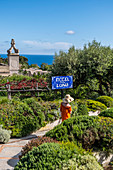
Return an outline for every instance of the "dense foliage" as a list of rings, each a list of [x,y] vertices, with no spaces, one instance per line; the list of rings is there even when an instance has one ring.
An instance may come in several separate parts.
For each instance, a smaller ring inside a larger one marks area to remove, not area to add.
[[[41,106],[42,105],[44,109],[43,110],[45,116],[45,120],[50,122],[53,121],[57,120],[59,117],[59,112],[60,114],[59,107],[60,109],[61,100],[57,100],[59,101],[45,101],[47,102],[43,101],[41,102]]]
[[[49,137],[45,137],[41,136],[43,137],[38,136],[36,139],[33,139],[26,144],[22,149],[21,151],[21,155],[18,157],[20,158],[33,149],[33,147],[37,147],[42,144],[45,143],[58,143],[58,141]]]
[[[108,107],[112,107],[113,105],[113,98],[112,98],[108,96],[99,96],[96,100],[104,104]]]
[[[77,115],[88,115],[88,111],[87,107],[86,102],[81,100],[77,100]]]
[[[109,108],[109,109],[103,111],[98,115],[101,116],[105,117],[109,117],[113,118],[113,108]]]
[[[20,136],[25,136],[36,130],[45,125],[45,121],[47,122],[51,122],[59,118],[59,112],[58,110],[60,102],[56,101],[57,102],[44,102],[42,99],[33,97],[31,98],[27,98],[20,101],[20,100],[18,97],[14,97],[11,101],[4,98],[0,100],[0,124],[3,124],[3,127],[7,129],[10,129],[12,132],[11,136],[22,137]]]
[[[33,78],[31,77],[22,75],[18,75],[14,74],[14,75],[6,77],[0,77],[0,84],[4,84],[8,82],[14,82],[12,81],[16,82],[21,81],[25,78],[26,80],[30,80]]]
[[[34,99],[36,98],[26,98],[28,99],[24,99],[23,102],[25,103],[30,107],[37,118],[38,123],[42,126],[43,126],[43,123],[45,119],[45,116],[43,111],[44,109],[42,105],[38,102]]]
[[[92,111],[94,112],[98,110],[99,111],[105,110],[108,108],[102,103],[94,100],[86,99],[79,99],[75,100],[75,101],[71,103],[72,108],[72,112],[71,116],[86,115],[90,114],[87,112]]]
[[[28,68],[29,63],[28,65],[28,59],[24,56],[19,56],[19,63],[22,65],[21,68]]]
[[[86,166],[87,168],[87,163],[90,162],[94,159],[91,159],[90,161],[86,160],[91,158],[90,157],[83,156],[86,154],[84,153],[81,155],[80,153],[74,145],[75,144],[67,144],[49,143],[44,143],[38,147],[33,148],[33,150],[28,152],[25,156],[23,156],[19,162],[17,164],[14,169],[17,170],[22,169],[26,170],[29,169],[33,170],[31,169],[43,170],[43,169],[47,170],[66,169],[70,169],[72,164],[72,162],[71,161],[69,165],[69,160],[73,159],[72,160],[78,168],[78,170],[80,170],[79,167],[84,166],[84,167]],[[99,170],[102,170],[101,166],[95,161],[95,166],[99,168]],[[92,167],[90,163],[89,163],[90,165],[89,170],[92,170]],[[82,158],[84,157],[84,158],[82,162],[81,158]],[[79,153],[79,157],[78,155]],[[92,162],[94,162],[93,160]],[[77,161],[77,165],[76,163]],[[81,162],[81,166],[80,164]]]
[[[74,89],[78,88],[80,85],[80,91],[85,91],[84,96],[86,92],[87,96],[92,94],[94,96],[93,97],[98,95],[112,95],[113,89],[113,50],[109,47],[102,46],[102,45],[94,40],[92,43],[88,43],[88,45],[84,45],[84,48],[81,50],[80,48],[79,50],[74,48],[75,47],[70,48],[68,52],[67,53],[62,51],[61,51],[58,56],[56,53],[52,67],[51,76],[57,76],[62,75],[66,76],[69,75],[73,75]]]
[[[71,159],[68,161],[68,167],[66,168],[81,170],[98,170],[96,169],[100,170],[104,170],[103,169],[97,162],[97,161],[93,156],[89,155],[83,155],[85,156],[78,155],[78,157]],[[65,170],[64,166],[63,169],[64,170]]]
[[[98,111],[106,110],[107,109],[106,105],[105,105],[102,103],[98,101],[90,100],[86,100],[88,109],[89,111],[93,111],[100,110]]]
[[[53,138],[59,141],[69,141],[67,140],[74,141],[78,141],[83,144],[82,145],[85,149],[92,148],[104,149],[113,151],[113,119],[109,118],[104,118],[93,116],[77,116],[66,120],[60,125],[59,125],[53,129],[46,133],[46,136]]]
[[[1,63],[4,64],[8,64],[8,58],[2,58],[0,55],[0,65]]]
[[[12,132],[11,136],[13,136],[20,137],[25,136],[38,129],[42,126],[44,125],[44,116],[42,112],[40,112],[40,110],[35,113],[33,111],[31,106],[27,104],[27,103],[16,100],[13,100],[6,104],[1,104],[0,109],[0,124],[3,124],[3,127],[6,129],[10,129]]]
[[[46,69],[46,71],[50,71],[51,69],[51,65],[49,65],[46,63],[42,63],[40,68],[45,71]]]

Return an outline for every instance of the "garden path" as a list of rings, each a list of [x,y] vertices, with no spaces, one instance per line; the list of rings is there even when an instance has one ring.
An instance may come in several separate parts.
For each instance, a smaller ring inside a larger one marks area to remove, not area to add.
[[[6,144],[0,144],[0,170],[13,170],[15,165],[16,165],[19,160],[19,155],[21,154],[21,150],[24,145],[28,143],[31,139],[36,138],[38,137],[36,136],[42,136],[48,131],[52,129],[57,125],[61,123],[61,121],[57,120],[52,123],[47,124],[46,126],[41,128],[35,132],[28,136],[21,138],[16,139],[18,138],[16,138],[10,139],[8,143]]]
[[[46,126],[41,128],[35,132],[28,136],[21,138],[14,138],[10,139],[8,143],[6,144],[0,144],[0,170],[13,170],[15,165],[16,165],[19,160],[19,155],[21,154],[21,150],[23,146],[27,144],[31,139],[36,138],[38,137],[36,136],[42,136],[48,131],[52,129],[57,125],[61,123],[61,120],[57,120],[52,123],[47,124]],[[89,112],[90,117],[91,116],[96,115],[96,116],[100,113],[98,112]]]

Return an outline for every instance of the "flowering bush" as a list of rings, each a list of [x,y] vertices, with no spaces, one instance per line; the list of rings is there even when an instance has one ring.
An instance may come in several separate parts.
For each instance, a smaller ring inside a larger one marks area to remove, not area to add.
[[[37,80],[35,79],[28,80],[25,78],[20,81],[14,81],[8,82],[1,84],[0,83],[0,87],[6,86],[4,87],[8,88],[10,84],[10,89],[13,89],[11,90],[16,89],[14,90],[19,89],[36,89],[37,87],[40,88],[47,88],[47,83],[48,82],[44,81],[45,80],[41,78]]]

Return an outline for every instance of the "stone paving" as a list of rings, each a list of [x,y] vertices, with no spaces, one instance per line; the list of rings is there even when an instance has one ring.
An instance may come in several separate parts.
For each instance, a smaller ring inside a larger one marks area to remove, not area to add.
[[[24,145],[28,143],[31,139],[36,138],[38,137],[36,136],[42,136],[48,131],[52,129],[57,125],[62,122],[58,120],[56,120],[56,121],[50,124],[48,124],[44,127],[43,127],[37,131],[26,137],[21,138],[17,139],[16,138],[10,139],[8,143],[6,144],[0,144],[0,170],[13,170],[15,166],[19,160],[19,155],[21,154],[21,150]]]

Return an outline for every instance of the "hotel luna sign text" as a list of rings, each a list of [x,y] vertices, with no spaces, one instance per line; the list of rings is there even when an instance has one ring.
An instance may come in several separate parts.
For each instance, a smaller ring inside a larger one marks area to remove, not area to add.
[[[52,90],[59,89],[73,88],[73,76],[56,76],[52,77]]]

